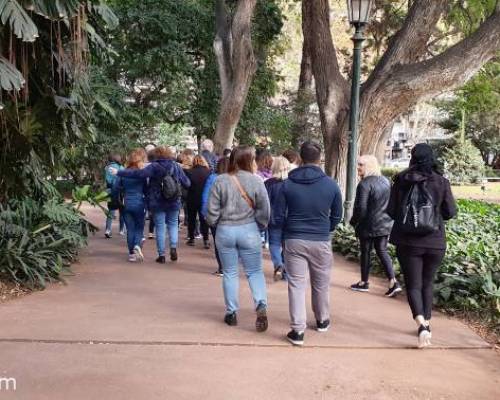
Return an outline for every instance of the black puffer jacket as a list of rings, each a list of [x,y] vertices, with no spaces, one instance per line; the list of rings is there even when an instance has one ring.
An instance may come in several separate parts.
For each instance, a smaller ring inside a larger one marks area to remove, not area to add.
[[[451,191],[450,183],[447,179],[435,172],[425,173],[417,170],[413,168],[409,168],[396,176],[391,191],[391,195],[387,211],[389,215],[397,221],[402,220],[402,212],[404,200],[412,185],[426,181],[426,187],[431,196],[434,203],[439,208],[442,217],[439,230],[426,235],[414,235],[402,232],[399,228],[399,224],[395,223],[394,228],[391,233],[390,242],[397,246],[401,245],[419,248],[446,249],[445,225],[443,221],[449,220],[455,216],[457,212],[455,201]]]
[[[384,236],[388,236],[391,232],[393,221],[386,211],[390,196],[390,183],[387,178],[380,176],[368,176],[359,182],[357,189],[353,213],[350,223],[355,227],[356,235],[361,238],[367,238]]]

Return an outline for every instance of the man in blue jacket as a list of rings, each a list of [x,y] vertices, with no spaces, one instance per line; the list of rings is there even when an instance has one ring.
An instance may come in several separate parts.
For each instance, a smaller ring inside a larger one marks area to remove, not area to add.
[[[304,333],[306,326],[306,306],[305,301],[307,277],[307,270],[309,270],[312,290],[312,305],[317,324],[316,329],[320,332],[326,332],[330,326],[329,303],[329,290],[331,270],[333,259],[331,246],[330,235],[342,218],[342,197],[338,184],[324,173],[320,167],[321,157],[321,148],[313,142],[307,142],[302,145],[300,153],[303,162],[302,166],[290,172],[288,180],[284,182],[281,199],[282,205],[280,214],[277,218],[277,222],[283,226],[285,266],[288,278],[289,309],[290,313],[292,330],[287,334],[287,338],[293,345],[302,345],[304,341]]]

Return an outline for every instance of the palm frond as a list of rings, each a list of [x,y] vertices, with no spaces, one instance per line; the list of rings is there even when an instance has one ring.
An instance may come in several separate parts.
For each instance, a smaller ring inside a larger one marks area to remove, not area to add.
[[[34,42],[39,35],[37,27],[23,7],[17,0],[0,0],[0,19],[3,25],[9,24],[16,37],[26,42]]]
[[[8,91],[16,90],[20,90],[25,84],[25,80],[23,76],[19,70],[5,58],[0,57],[0,85],[1,89]]]

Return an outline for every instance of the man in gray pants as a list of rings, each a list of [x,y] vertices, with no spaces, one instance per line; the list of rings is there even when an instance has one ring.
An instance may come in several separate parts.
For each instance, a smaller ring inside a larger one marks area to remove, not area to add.
[[[305,301],[307,278],[307,270],[309,270],[312,292],[312,305],[316,320],[316,329],[321,332],[326,332],[330,325],[329,302],[329,292],[331,269],[333,261],[330,238],[330,234],[342,219],[342,198],[340,190],[336,182],[325,174],[320,167],[321,148],[313,142],[307,142],[302,145],[300,153],[303,165],[290,173],[289,178],[284,184],[280,198],[281,206],[277,221],[283,226],[285,266],[288,282],[289,307],[292,330],[287,334],[287,338],[293,345],[302,345],[304,341],[304,333],[306,326],[306,305]]]

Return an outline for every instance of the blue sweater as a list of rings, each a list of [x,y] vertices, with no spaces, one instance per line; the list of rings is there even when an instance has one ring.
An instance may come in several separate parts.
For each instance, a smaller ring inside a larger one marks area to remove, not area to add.
[[[211,173],[208,177],[205,183],[202,194],[202,199],[201,214],[205,217],[207,216],[208,212],[208,200],[210,193],[212,187],[216,180],[217,176],[217,174],[213,173]]]
[[[163,196],[161,192],[161,185],[163,177],[168,173],[181,184],[185,188],[190,187],[190,181],[180,166],[174,160],[160,159],[153,162],[143,169],[131,169],[121,170],[117,173],[119,177],[139,178],[145,179],[149,177],[149,181],[147,189],[148,209],[153,212],[176,210],[180,209],[181,204],[180,199],[175,199],[167,201]]]
[[[299,239],[313,241],[329,241],[329,235],[341,220],[342,216],[342,197],[338,184],[324,173],[317,165],[305,165],[290,172],[289,179],[284,182],[280,201],[284,204],[279,209],[279,214],[275,216],[276,224],[283,227],[284,233],[284,239]]]
[[[271,178],[265,181],[266,189],[268,193],[271,209],[271,214],[270,221],[268,227],[271,229],[280,229],[283,227],[277,223],[277,216],[282,215],[286,212],[286,205],[281,194],[285,181],[275,178]]]

